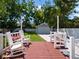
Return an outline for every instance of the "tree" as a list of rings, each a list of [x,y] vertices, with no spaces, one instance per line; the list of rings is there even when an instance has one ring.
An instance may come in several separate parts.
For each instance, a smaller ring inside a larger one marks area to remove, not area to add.
[[[65,23],[65,18],[68,17],[68,16],[71,12],[75,6],[75,2],[76,4],[77,0],[55,0],[55,7],[57,7],[59,9],[55,12],[57,12],[57,16],[58,14],[60,18],[60,27],[64,27]]]
[[[37,10],[36,9],[34,18],[36,19],[35,22],[36,25],[40,25],[39,24],[44,22],[44,13],[42,9],[41,10]]]
[[[0,10],[0,20],[2,20],[2,22],[0,22],[1,28],[11,28],[13,26],[16,27],[16,25],[15,26],[13,25],[18,23],[17,22],[17,21],[13,19],[18,19],[23,11],[23,7],[21,6],[22,5],[17,2],[20,0],[0,0],[0,5],[1,3]],[[11,26],[9,26],[10,24]],[[17,13],[17,11],[18,11],[18,12]],[[10,22],[10,23],[9,24],[9,22]],[[1,24],[2,24],[2,25],[1,26]]]
[[[74,26],[75,28],[79,28],[79,18],[75,18],[74,22]]]
[[[55,18],[56,20],[55,15],[55,10],[54,6],[51,5],[50,0],[46,0],[48,1],[45,1],[45,3],[42,7],[43,13],[43,22],[49,23],[48,24],[50,27],[52,27],[50,26],[56,27],[56,22]]]
[[[25,18],[23,23],[24,27],[32,27],[31,23],[30,25],[30,20],[32,20],[28,18],[33,17],[34,19],[35,13],[35,8],[34,1],[32,0],[28,0],[27,4],[26,2],[24,3],[23,1],[22,5],[24,10],[23,13],[25,14]]]

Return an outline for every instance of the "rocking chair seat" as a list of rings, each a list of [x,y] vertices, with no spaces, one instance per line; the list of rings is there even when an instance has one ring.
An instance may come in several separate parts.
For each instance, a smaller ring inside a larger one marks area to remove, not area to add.
[[[11,50],[14,50],[21,47],[22,45],[23,44],[19,44],[17,45],[13,45],[11,48]]]

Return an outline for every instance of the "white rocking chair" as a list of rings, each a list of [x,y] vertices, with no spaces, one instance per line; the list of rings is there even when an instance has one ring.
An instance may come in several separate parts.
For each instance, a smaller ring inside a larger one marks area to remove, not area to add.
[[[5,55],[4,54],[2,58],[8,58],[13,57],[11,58],[17,57],[23,55],[24,55],[24,48],[22,42],[17,43],[17,41],[15,42],[13,42],[11,35],[10,31],[9,33],[8,31],[6,34],[8,41],[9,45],[9,49],[8,49],[10,53],[11,54]],[[20,53],[19,54],[19,52],[20,52]],[[17,53],[17,54],[16,55],[16,53]],[[24,59],[24,56],[23,57]]]

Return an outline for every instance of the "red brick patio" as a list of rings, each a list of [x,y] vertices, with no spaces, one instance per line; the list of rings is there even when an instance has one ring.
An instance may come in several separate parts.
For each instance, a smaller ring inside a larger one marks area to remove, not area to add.
[[[54,47],[52,43],[46,42],[32,42],[32,46],[31,44],[29,49],[28,47],[28,51],[26,48],[26,52],[25,59],[69,59],[63,55],[58,49],[54,49]],[[20,59],[19,57],[18,59]]]

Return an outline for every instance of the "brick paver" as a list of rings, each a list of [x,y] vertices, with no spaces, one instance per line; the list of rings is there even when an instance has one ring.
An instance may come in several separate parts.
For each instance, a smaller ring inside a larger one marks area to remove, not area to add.
[[[63,55],[59,50],[54,48],[53,44],[48,42],[32,42],[32,46],[31,44],[30,46],[27,50],[26,48],[26,52],[25,59],[69,59]],[[20,59],[20,58],[19,57],[19,59]]]

